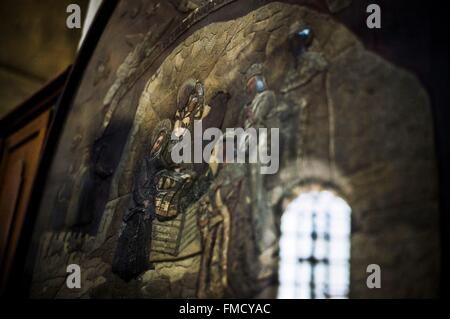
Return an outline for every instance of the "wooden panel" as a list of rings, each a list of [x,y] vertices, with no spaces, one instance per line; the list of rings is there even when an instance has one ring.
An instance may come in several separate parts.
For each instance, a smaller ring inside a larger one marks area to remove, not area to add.
[[[49,121],[50,111],[46,111],[22,128],[5,139],[5,144],[2,161],[0,176],[0,248],[1,282],[3,286],[10,270],[10,269],[26,214],[29,198],[39,162],[41,152],[45,138]]]

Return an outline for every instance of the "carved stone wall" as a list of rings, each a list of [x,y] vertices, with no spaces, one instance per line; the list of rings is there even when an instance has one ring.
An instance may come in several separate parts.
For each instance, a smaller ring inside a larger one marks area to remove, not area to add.
[[[32,297],[139,297],[150,298],[181,297],[272,297],[276,294],[278,253],[279,219],[286,201],[306,187],[331,187],[347,200],[352,209],[351,297],[431,297],[437,294],[439,263],[437,184],[430,103],[427,94],[415,77],[366,49],[352,33],[328,14],[306,6],[276,2],[263,5],[257,2],[249,2],[239,10],[235,5],[242,1],[217,1],[217,7],[192,1],[182,9],[173,3],[120,1],[93,56],[72,107],[46,187],[34,240],[38,253],[29,257],[34,261]],[[280,172],[265,176],[254,173],[254,165],[222,164],[216,172],[206,165],[194,168],[191,190],[174,220],[155,219],[152,224],[152,239],[149,245],[151,267],[131,281],[123,281],[111,269],[125,214],[133,205],[133,184],[135,174],[152,145],[152,133],[161,121],[168,119],[175,125],[180,103],[179,92],[188,79],[196,79],[204,87],[204,103],[210,110],[202,119],[203,127],[235,128],[249,123],[242,110],[250,104],[268,110],[261,119],[267,126],[280,128]],[[372,291],[365,286],[366,266],[373,262],[383,267],[383,289]],[[82,267],[82,289],[70,290],[65,287],[66,265],[76,263]],[[265,91],[252,96],[246,89],[249,71],[256,64],[266,85]],[[305,42],[292,43],[291,34],[307,28],[313,35]]]

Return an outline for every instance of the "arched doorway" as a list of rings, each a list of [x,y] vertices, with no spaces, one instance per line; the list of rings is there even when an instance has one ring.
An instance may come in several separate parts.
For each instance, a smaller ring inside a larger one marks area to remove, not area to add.
[[[305,299],[328,298],[347,298],[349,293],[350,279],[350,242],[351,220],[351,208],[344,200],[331,191],[313,191],[302,193],[290,202],[282,215],[281,222],[279,281],[278,298],[294,298]]]

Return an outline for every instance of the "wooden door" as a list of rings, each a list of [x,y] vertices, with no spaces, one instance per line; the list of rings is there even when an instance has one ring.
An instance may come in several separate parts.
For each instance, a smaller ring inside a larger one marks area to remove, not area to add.
[[[9,274],[17,245],[26,214],[29,199],[48,127],[50,111],[46,111],[37,117],[20,129],[5,138],[0,175],[0,278],[1,288],[3,289]]]

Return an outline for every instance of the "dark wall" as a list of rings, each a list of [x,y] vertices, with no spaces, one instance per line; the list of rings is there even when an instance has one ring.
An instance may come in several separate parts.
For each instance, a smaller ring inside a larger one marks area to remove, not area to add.
[[[66,69],[74,60],[81,33],[80,29],[67,29],[66,24],[66,7],[71,3],[78,3],[81,7],[83,14],[89,0],[72,1],[68,0],[47,0],[43,1],[27,0],[16,1],[10,0],[0,1],[0,41],[1,45],[0,56],[0,117],[4,116],[7,112],[33,94],[47,82],[54,78]]]
[[[442,255],[442,269],[448,269],[448,255],[450,236],[449,232],[450,198],[450,171],[447,164],[450,160],[450,107],[449,82],[450,69],[448,60],[450,55],[449,44],[449,29],[448,20],[450,16],[450,10],[447,2],[425,1],[420,0],[406,1],[391,1],[387,0],[369,1],[354,1],[350,7],[338,14],[337,18],[345,23],[351,30],[357,34],[368,48],[377,52],[390,61],[413,72],[427,89],[431,99],[435,125],[436,148],[440,177],[440,188]],[[362,14],[369,3],[378,3],[382,9],[382,30],[371,30],[364,27],[366,15]],[[448,276],[443,270],[441,284],[442,294],[448,295]]]

